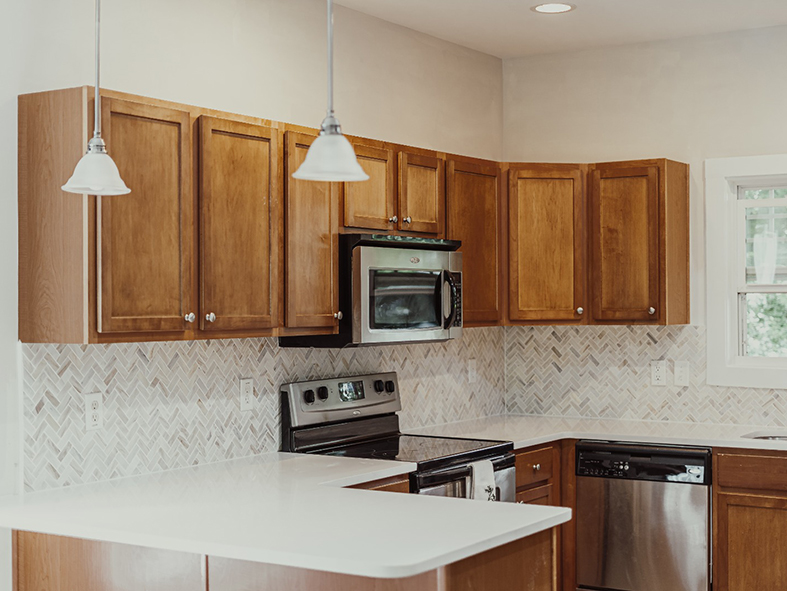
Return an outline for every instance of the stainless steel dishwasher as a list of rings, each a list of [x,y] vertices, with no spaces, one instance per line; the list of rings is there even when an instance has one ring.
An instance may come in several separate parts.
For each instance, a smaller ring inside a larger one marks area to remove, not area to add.
[[[583,590],[648,591],[708,591],[711,587],[710,512],[711,454],[709,449],[581,441],[576,446],[577,503],[576,514],[577,538],[577,586]]]

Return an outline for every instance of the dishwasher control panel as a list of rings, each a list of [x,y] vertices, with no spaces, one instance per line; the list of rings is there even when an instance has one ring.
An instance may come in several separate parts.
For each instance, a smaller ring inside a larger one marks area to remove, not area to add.
[[[671,482],[678,482],[705,485],[710,484],[711,453],[709,449],[634,445],[604,442],[582,441],[576,445],[576,476]]]

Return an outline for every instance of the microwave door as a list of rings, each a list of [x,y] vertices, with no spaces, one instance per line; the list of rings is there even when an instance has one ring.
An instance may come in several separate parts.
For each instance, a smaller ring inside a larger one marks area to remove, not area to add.
[[[358,287],[356,293],[358,297],[353,303],[354,317],[357,321],[358,333],[354,333],[354,341],[358,344],[429,341],[446,340],[449,336],[445,326],[447,309],[444,300],[444,271],[448,265],[447,252],[369,247],[360,247],[358,265],[354,264],[354,282]]]
[[[443,328],[447,330],[455,324],[457,315],[457,284],[452,273],[447,270],[443,272],[442,287],[442,306]]]

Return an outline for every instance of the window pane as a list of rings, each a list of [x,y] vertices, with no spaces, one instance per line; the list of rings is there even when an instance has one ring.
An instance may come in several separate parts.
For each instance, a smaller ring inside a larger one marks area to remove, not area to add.
[[[787,357],[787,293],[769,294],[751,294],[746,294],[747,331],[746,345],[747,355],[754,357]]]
[[[746,209],[746,284],[787,284],[787,206],[783,207],[755,207]]]
[[[774,190],[771,188],[759,188],[755,189],[744,189],[739,192],[739,199],[768,199],[773,198],[772,191]]]

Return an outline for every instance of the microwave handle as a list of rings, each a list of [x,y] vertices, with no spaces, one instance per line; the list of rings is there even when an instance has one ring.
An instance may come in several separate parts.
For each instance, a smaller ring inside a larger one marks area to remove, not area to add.
[[[457,310],[456,306],[458,294],[458,289],[452,273],[446,270],[442,273],[444,278],[443,285],[447,282],[451,290],[450,305],[450,312],[444,323],[444,329],[448,329],[451,328],[456,320]]]

